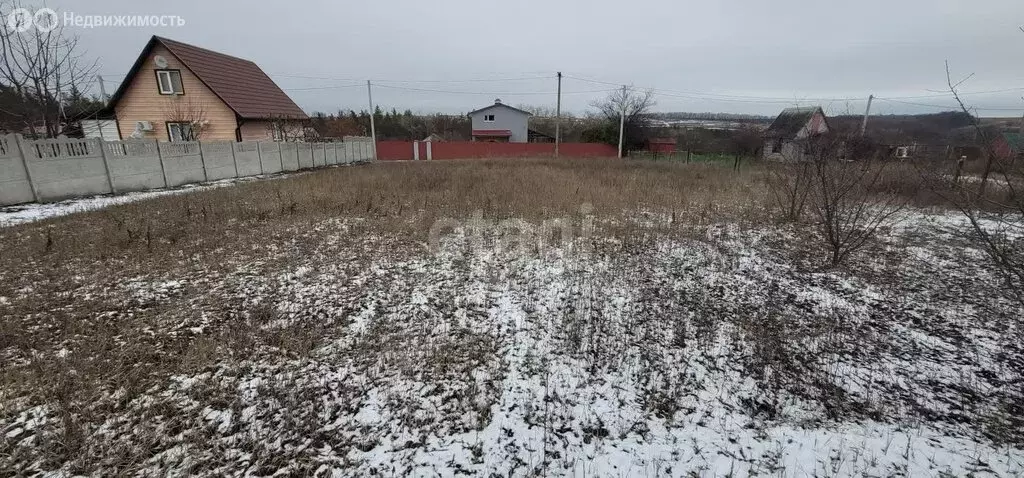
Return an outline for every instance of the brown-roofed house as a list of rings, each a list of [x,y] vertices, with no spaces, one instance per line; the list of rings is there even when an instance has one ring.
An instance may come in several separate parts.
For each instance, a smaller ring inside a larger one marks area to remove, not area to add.
[[[109,106],[115,113],[122,139],[134,138],[155,139],[163,141],[200,140],[261,140],[282,138],[281,125],[308,119],[307,115],[253,62],[154,35],[146,45],[123,82],[111,98]]]
[[[797,107],[784,109],[765,132],[765,142],[763,150],[763,158],[769,160],[801,161],[806,159],[806,140],[816,136],[828,133],[830,129],[825,115],[821,107],[816,106],[812,107]]]

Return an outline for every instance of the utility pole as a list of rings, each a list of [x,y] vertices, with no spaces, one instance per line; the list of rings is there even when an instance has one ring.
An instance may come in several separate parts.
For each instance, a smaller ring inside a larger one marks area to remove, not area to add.
[[[618,158],[621,159],[623,158],[623,150],[625,111],[627,101],[626,100],[626,89],[627,89],[626,85],[623,85],[622,90],[621,104],[620,115],[620,127],[618,147]]]
[[[106,103],[108,99],[104,81],[102,75],[97,75],[97,79],[98,81],[101,94],[101,98],[104,103]]]
[[[560,115],[561,93],[562,72],[557,72],[557,91],[556,114],[555,144],[555,157],[559,158],[559,149],[561,140],[560,133]]]
[[[368,96],[370,115],[370,121],[372,145],[372,153],[374,162],[378,160],[377,151],[377,140],[375,130],[375,120],[374,122],[375,111],[372,96],[371,80],[367,80]]]
[[[873,95],[869,95],[866,109],[862,123],[861,131],[860,133],[861,137],[865,136],[868,119],[870,112],[872,104],[873,99]]]

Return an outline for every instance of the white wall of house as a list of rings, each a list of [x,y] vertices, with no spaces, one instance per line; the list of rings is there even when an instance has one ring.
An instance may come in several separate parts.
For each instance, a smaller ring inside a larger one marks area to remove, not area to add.
[[[515,143],[524,143],[528,142],[528,122],[529,114],[517,110],[499,103],[470,114],[473,130],[509,130],[511,134],[509,141]],[[493,121],[485,121],[489,115],[493,115]]]
[[[111,141],[120,139],[116,120],[111,119],[109,120],[83,120],[80,122],[83,134],[85,138],[97,138]]]

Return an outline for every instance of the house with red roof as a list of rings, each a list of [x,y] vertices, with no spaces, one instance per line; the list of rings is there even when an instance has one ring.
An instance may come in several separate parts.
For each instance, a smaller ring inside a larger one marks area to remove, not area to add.
[[[288,130],[309,117],[254,62],[154,35],[145,46],[126,77],[111,98],[108,106],[114,113],[121,138],[155,139],[162,141],[222,140],[283,140],[290,134]]]

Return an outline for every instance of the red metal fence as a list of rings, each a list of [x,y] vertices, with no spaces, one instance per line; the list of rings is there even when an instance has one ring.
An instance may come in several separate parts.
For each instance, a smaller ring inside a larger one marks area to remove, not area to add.
[[[378,160],[411,160],[416,159],[427,160],[488,158],[505,157],[549,157],[554,155],[554,143],[502,143],[480,142],[433,142],[429,143],[404,141],[378,141],[377,146]],[[601,143],[562,143],[559,148],[560,157],[617,157],[617,148]],[[418,148],[418,153],[414,148]]]

